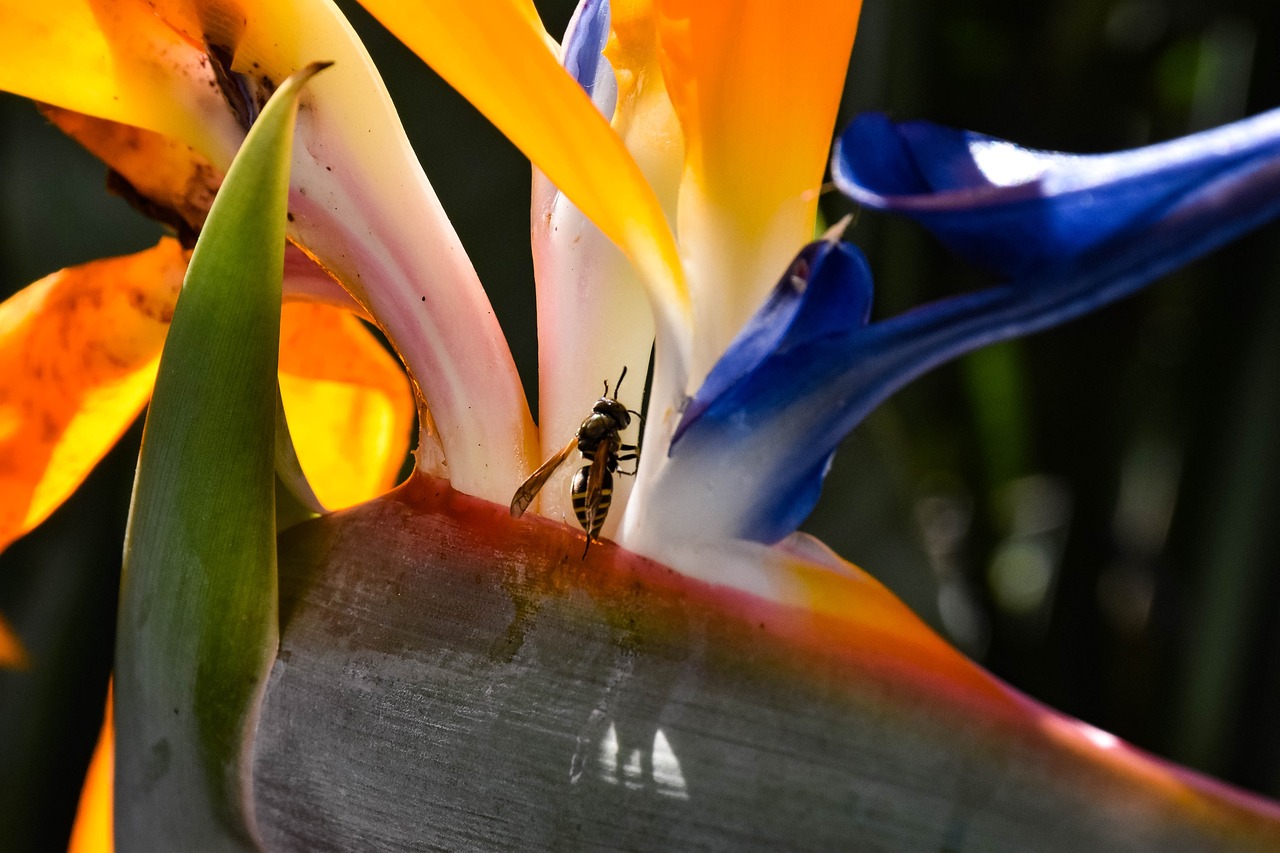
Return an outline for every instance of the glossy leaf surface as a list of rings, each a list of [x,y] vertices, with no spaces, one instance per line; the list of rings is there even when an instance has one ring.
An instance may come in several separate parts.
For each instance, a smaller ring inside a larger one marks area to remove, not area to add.
[[[385,498],[293,528],[281,538],[282,647],[267,690],[255,751],[256,802],[264,841],[273,851],[327,848],[541,850],[587,849],[1202,850],[1266,850],[1280,842],[1280,812],[1271,804],[1151,758],[1103,732],[1045,709],[983,672],[932,633],[879,584],[815,546],[799,543],[787,553],[821,607],[797,608],[698,582],[603,543],[582,557],[580,533],[532,516],[513,522],[504,508],[461,495],[440,481],[416,478]]]

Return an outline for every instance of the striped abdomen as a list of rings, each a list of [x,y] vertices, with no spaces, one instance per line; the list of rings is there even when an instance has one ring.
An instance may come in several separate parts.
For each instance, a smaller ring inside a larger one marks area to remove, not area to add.
[[[571,484],[571,499],[574,512],[577,519],[590,538],[598,538],[611,504],[612,482],[612,475],[607,467],[602,469],[599,493],[593,496],[588,494],[588,485],[591,465],[582,467],[575,475]],[[594,504],[594,516],[591,510]]]

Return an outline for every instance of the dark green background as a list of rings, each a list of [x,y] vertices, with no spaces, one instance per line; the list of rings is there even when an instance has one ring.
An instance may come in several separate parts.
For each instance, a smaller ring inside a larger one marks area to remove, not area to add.
[[[886,582],[957,644],[998,674],[1040,699],[1150,749],[1272,796],[1280,796],[1280,633],[1272,613],[1280,596],[1280,288],[1280,231],[1271,226],[1119,305],[1055,331],[994,348],[938,370],[897,395],[847,440],[808,528]],[[845,112],[881,108],[900,118],[926,117],[1047,148],[1088,152],[1130,148],[1280,105],[1280,7],[1269,0],[1146,0],[947,0],[867,0],[848,84]],[[0,850],[54,850],[64,846],[83,769],[98,728],[110,657],[121,544],[138,438],[137,427],[65,507],[0,558],[0,607],[32,652],[30,671],[0,674]],[[351,10],[389,83],[410,135],[490,294],[531,392],[536,358],[528,235],[528,164],[470,108],[358,10]],[[159,230],[103,191],[104,169],[43,122],[28,103],[3,95],[0,107],[0,287],[6,294],[59,267],[146,247]],[[848,236],[868,253],[876,276],[878,316],[985,283],[983,277],[947,257],[917,229],[865,210]],[[561,30],[571,4],[542,4],[551,31]],[[829,218],[852,208],[830,193],[822,203]]]

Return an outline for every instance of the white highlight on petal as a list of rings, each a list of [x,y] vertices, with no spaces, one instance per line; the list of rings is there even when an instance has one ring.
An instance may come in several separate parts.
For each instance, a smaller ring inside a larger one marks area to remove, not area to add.
[[[1040,181],[1042,193],[1047,196],[1085,190],[1121,180],[1147,178],[1185,162],[1204,157],[1227,156],[1268,145],[1278,132],[1280,110],[1273,110],[1241,121],[1199,133],[1140,148],[1098,155],[1079,155],[1029,149],[1002,140],[977,138],[970,141],[968,147],[975,164],[992,185],[1002,188]]]
[[[1116,736],[1085,722],[1049,712],[1042,717],[1041,725],[1057,738],[1066,742],[1075,741],[1078,745],[1082,741],[1092,747],[1109,751],[1126,747],[1125,742]]]
[[[1043,156],[1035,152],[995,140],[982,140],[970,144],[969,150],[975,164],[989,182],[996,186],[1012,186],[1031,182],[1040,178],[1046,170],[1048,165]]]
[[[1101,749],[1114,749],[1122,744],[1119,738],[1112,734],[1085,723],[1079,723],[1080,729],[1085,738]]]

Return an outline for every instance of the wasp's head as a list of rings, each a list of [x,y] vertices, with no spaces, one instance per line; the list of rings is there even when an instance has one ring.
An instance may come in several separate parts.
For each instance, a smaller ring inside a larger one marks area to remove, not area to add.
[[[630,423],[631,417],[628,409],[619,400],[608,397],[602,397],[593,405],[593,412],[610,417],[617,423],[619,429],[625,429]]]

